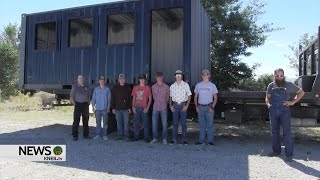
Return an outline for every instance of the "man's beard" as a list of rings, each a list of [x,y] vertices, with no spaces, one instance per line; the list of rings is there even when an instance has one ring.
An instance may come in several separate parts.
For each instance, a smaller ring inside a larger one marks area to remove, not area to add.
[[[275,80],[274,81],[277,87],[284,87],[285,82],[285,78],[284,78],[280,80],[275,78]]]

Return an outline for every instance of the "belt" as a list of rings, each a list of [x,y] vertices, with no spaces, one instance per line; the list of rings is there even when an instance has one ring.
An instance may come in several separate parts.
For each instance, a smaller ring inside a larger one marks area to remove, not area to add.
[[[212,102],[208,104],[197,104],[200,106],[205,106],[203,107],[207,106],[211,106],[213,103]]]
[[[175,103],[179,105],[186,104],[187,101],[181,102],[180,103],[173,101],[173,103]]]
[[[76,104],[89,104],[89,102],[76,102]]]

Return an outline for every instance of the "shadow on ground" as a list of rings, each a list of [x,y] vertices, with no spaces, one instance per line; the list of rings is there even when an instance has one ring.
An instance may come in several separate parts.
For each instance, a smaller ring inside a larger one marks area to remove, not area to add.
[[[216,179],[249,179],[248,156],[264,156],[269,151],[271,143],[270,131],[267,126],[237,126],[220,124],[216,124],[216,128],[215,147],[194,145],[198,137],[198,124],[194,122],[188,122],[188,134],[190,146],[176,145],[148,144],[141,141],[137,142],[132,142],[116,141],[114,132],[109,135],[109,141],[95,140],[92,139],[88,140],[80,138],[78,141],[72,141],[71,130],[71,126],[63,124],[56,124],[13,132],[0,134],[0,143],[7,144],[22,143],[18,140],[23,138],[27,144],[49,143],[50,139],[58,139],[63,141],[67,146],[67,161],[50,163],[59,166],[74,168],[111,174],[124,175],[131,177],[155,179],[171,179],[175,177],[179,179],[210,179],[213,177]],[[316,136],[308,139],[308,147],[304,147],[306,133],[299,134],[298,130],[295,139],[299,152],[295,156],[295,160],[314,161],[320,161],[319,153],[314,150],[319,146],[319,141]],[[299,162],[295,161],[287,165],[306,174],[316,177],[320,177],[320,171],[304,165]],[[90,127],[90,135],[94,136],[94,127]],[[169,129],[169,137],[171,137],[171,129]],[[79,132],[81,136],[82,127]]]

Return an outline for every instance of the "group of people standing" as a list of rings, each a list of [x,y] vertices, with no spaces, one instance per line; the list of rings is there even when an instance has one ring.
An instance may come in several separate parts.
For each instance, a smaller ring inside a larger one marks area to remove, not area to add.
[[[187,134],[187,123],[186,125],[187,112],[190,105],[192,93],[189,84],[183,81],[183,73],[180,69],[174,73],[175,81],[170,87],[164,82],[164,74],[158,71],[155,76],[157,82],[150,87],[146,82],[146,75],[141,73],[138,77],[140,83],[132,88],[125,82],[125,74],[119,74],[118,79],[118,83],[111,89],[105,85],[105,76],[99,76],[99,86],[94,89],[91,102],[96,118],[96,135],[93,139],[98,139],[102,137],[103,140],[108,140],[108,113],[112,112],[115,116],[117,123],[117,139],[124,139],[130,142],[129,135],[129,113],[134,112],[134,132],[133,141],[138,141],[141,127],[140,124],[143,124],[144,134],[144,142],[158,143],[158,121],[160,116],[162,127],[162,144],[168,144],[168,107],[172,114],[173,122],[172,135],[172,139],[169,143],[178,144],[178,123],[181,122],[182,132],[182,144],[188,145]],[[214,112],[214,108],[217,102],[217,95],[218,91],[214,83],[210,82],[210,71],[205,68],[202,72],[202,81],[197,84],[194,91],[194,103],[199,116],[200,128],[200,134],[199,141],[195,144],[200,145],[205,144],[205,135],[207,132],[208,142],[209,145],[214,145],[213,124]],[[75,106],[73,128],[72,127],[73,140],[78,140],[78,131],[81,114],[84,128],[83,135],[84,138],[89,138],[89,130],[88,126],[89,114],[89,108],[91,93],[88,86],[84,84],[84,77],[79,74],[77,84],[73,85],[70,96],[71,103]],[[149,118],[148,114],[153,101],[152,114],[152,138],[150,138],[149,131]]]
[[[129,123],[129,113],[134,112],[134,141],[139,141],[140,123],[143,122],[144,134],[144,141],[154,143],[158,142],[158,118],[160,117],[163,129],[162,134],[162,143],[167,144],[168,107],[172,113],[173,123],[171,144],[178,144],[178,123],[181,122],[182,132],[182,144],[187,145],[187,126],[186,122],[187,112],[190,105],[192,93],[189,84],[183,81],[183,74],[181,70],[175,72],[175,81],[170,87],[163,81],[164,77],[163,72],[157,72],[155,77],[158,82],[150,88],[146,83],[146,74],[139,74],[139,84],[134,86],[132,91],[130,86],[125,83],[125,75],[121,73],[118,77],[118,84],[114,86],[111,90],[105,85],[105,76],[99,77],[99,86],[95,88],[92,97],[92,104],[96,117],[96,135],[93,139],[98,139],[102,136],[103,140],[108,140],[107,132],[108,120],[108,114],[111,110],[116,117],[118,130],[117,135],[117,139],[125,139],[129,141],[129,135],[128,131]],[[304,95],[304,91],[293,83],[285,81],[283,69],[279,68],[274,71],[274,81],[268,84],[265,101],[269,109],[270,121],[272,133],[272,152],[268,154],[271,157],[281,155],[280,127],[282,127],[285,147],[285,154],[288,161],[292,161],[293,151],[293,145],[291,131],[291,114],[290,107],[299,101]],[[210,71],[205,68],[202,72],[202,81],[195,86],[194,95],[194,102],[198,116],[200,131],[199,140],[195,145],[201,145],[205,144],[205,136],[207,133],[207,141],[208,145],[214,145],[214,134],[213,129],[214,111],[218,98],[218,91],[216,85],[210,81]],[[89,114],[89,106],[91,93],[88,86],[84,84],[84,80],[83,76],[79,75],[77,84],[73,85],[70,96],[71,103],[75,106],[74,111],[74,120],[72,128],[73,140],[78,140],[78,131],[81,114],[83,121],[83,138],[89,138],[89,130],[88,126]],[[152,141],[149,135],[149,126],[148,113],[153,100],[152,117]],[[101,128],[101,119],[103,119],[103,125]]]

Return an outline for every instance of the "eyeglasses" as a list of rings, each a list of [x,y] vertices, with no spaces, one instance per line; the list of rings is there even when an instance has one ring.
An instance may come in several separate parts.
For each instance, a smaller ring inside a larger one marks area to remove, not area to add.
[[[273,77],[279,78],[283,78],[285,76],[282,75],[278,76],[280,75],[276,75]]]
[[[209,74],[202,74],[202,76],[209,76]]]
[[[182,75],[180,74],[176,74],[175,77],[182,77]]]

